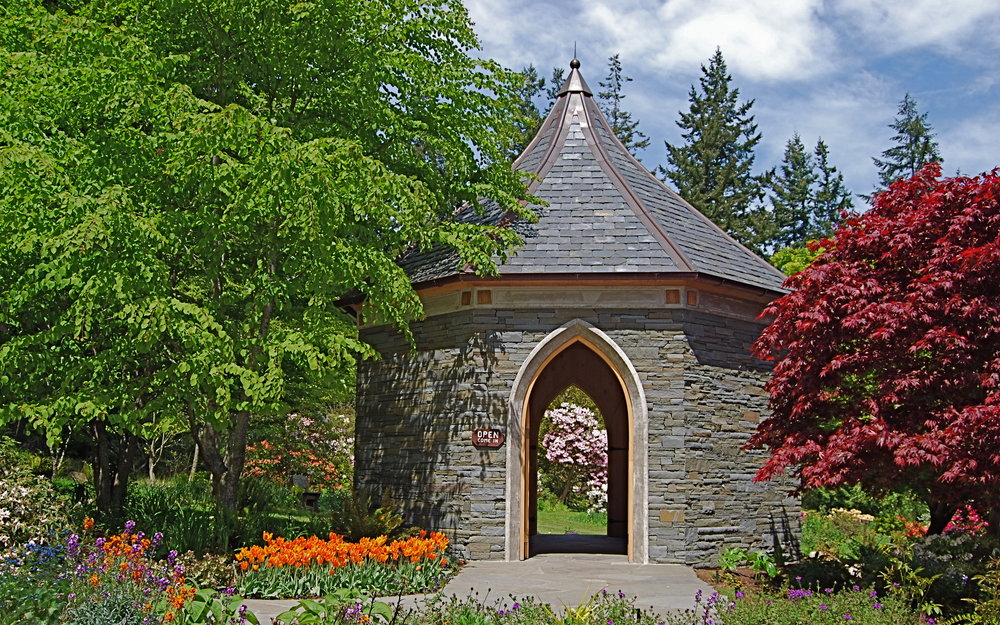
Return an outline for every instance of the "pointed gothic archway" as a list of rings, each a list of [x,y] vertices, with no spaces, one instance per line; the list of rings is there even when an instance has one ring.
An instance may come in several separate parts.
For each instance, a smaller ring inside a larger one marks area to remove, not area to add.
[[[644,563],[648,560],[647,480],[647,417],[645,397],[637,372],[621,348],[599,329],[581,320],[574,320],[552,332],[534,348],[520,368],[511,392],[508,430],[507,481],[506,556],[508,560],[523,559],[529,555],[528,540],[535,530],[538,426],[545,409],[556,395],[570,385],[579,386],[593,398],[604,414],[608,429],[609,447],[609,518],[608,535],[626,539],[628,557],[631,562]]]

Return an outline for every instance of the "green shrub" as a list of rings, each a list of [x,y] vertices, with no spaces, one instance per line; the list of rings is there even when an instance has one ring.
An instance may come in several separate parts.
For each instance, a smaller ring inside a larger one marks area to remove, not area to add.
[[[739,592],[733,602],[724,598],[715,600],[715,619],[706,612],[703,620],[694,622],[700,625],[712,622],[728,625],[842,625],[849,622],[867,625],[888,625],[917,624],[917,617],[902,600],[892,597],[881,597],[876,591],[862,589],[857,585],[851,589],[838,592],[825,590],[791,589],[782,594],[745,595]]]
[[[236,568],[230,555],[205,554],[197,555],[192,551],[188,551],[178,556],[177,562],[184,567],[185,575],[188,581],[198,588],[219,590],[234,586],[236,578]]]
[[[945,534],[934,536],[928,536],[913,544],[909,550],[901,550],[896,555],[897,559],[905,563],[913,570],[918,570],[921,583],[927,579],[926,600],[942,607],[945,613],[955,613],[967,610],[969,601],[977,598],[979,590],[975,579],[986,574],[990,560],[1000,556],[1000,546],[993,537],[964,534]]]
[[[70,524],[68,512],[72,507],[69,501],[55,490],[47,478],[32,474],[27,457],[10,438],[0,437],[0,561],[12,556],[23,546],[29,543],[45,544],[60,540]]]
[[[171,548],[181,552],[190,551],[199,554],[224,551],[228,545],[220,544],[219,519],[210,491],[199,491],[194,485],[179,480],[171,482],[135,482],[130,487],[124,510],[125,516],[141,527],[157,527],[170,528]],[[166,546],[162,544],[156,557],[165,557]]]
[[[830,589],[838,591],[851,586],[851,576],[848,566],[839,560],[820,557],[811,557],[790,565],[784,570],[792,587],[798,589],[821,590]]]
[[[390,540],[413,532],[403,527],[404,520],[398,509],[384,492],[379,504],[373,491],[369,490],[353,490],[349,492],[344,491],[338,499],[338,505],[329,511],[331,530],[350,542],[355,542],[363,538],[374,538],[384,535]]]

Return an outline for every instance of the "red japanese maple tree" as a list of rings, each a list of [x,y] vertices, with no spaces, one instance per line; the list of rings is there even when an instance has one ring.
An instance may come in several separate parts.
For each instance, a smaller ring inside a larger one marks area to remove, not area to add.
[[[1000,169],[977,177],[940,178],[940,165],[930,164],[910,180],[901,180],[874,198],[873,210],[845,221],[813,265],[786,280],[792,292],[773,302],[764,312],[775,319],[753,346],[756,356],[777,361],[768,385],[772,415],[762,422],[747,447],[767,448],[772,454],[754,479],[767,480],[790,468],[800,475],[802,489],[859,483],[875,493],[909,487],[926,501],[931,511],[930,533],[941,532],[958,506],[968,502],[989,515],[993,532],[1000,530]]]

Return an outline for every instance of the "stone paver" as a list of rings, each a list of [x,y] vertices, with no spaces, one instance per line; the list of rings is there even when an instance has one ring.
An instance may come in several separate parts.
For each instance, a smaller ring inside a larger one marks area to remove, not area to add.
[[[709,594],[712,589],[698,578],[689,566],[666,564],[637,565],[628,563],[625,556],[588,554],[543,554],[518,562],[475,561],[467,564],[442,592],[446,596],[454,595],[462,597],[476,593],[489,604],[496,598],[509,604],[509,596],[519,597],[532,596],[557,608],[578,605],[592,595],[603,590],[610,592],[621,591],[637,598],[635,606],[658,613],[693,608],[695,594],[699,589]],[[247,600],[247,604],[258,616],[262,624],[270,623],[270,619],[294,605],[294,601]],[[403,597],[403,607],[414,607],[424,596]]]

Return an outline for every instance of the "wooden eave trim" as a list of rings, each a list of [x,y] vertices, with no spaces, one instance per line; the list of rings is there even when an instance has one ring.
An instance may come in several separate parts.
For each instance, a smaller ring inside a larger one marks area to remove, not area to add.
[[[623,273],[609,274],[589,274],[579,273],[555,275],[551,274],[530,274],[487,277],[464,274],[413,286],[418,295],[426,297],[472,288],[517,287],[661,287],[688,286],[715,293],[736,294],[745,299],[767,303],[786,293],[782,291],[775,291],[697,272]]]

